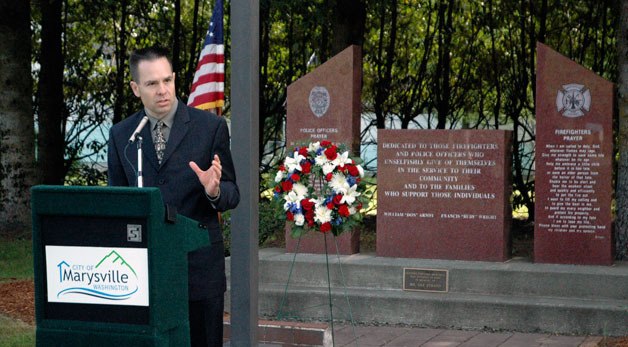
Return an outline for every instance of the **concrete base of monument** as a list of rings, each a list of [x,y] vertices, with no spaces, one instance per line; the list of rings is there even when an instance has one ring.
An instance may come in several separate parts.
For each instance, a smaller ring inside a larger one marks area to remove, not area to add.
[[[628,262],[617,262],[612,266],[600,266],[536,264],[527,259],[516,258],[502,263],[377,257],[373,253],[329,257],[333,313],[334,322],[382,323],[444,328],[505,330],[509,331],[611,336],[624,336],[628,333]],[[330,321],[327,267],[325,255],[287,253],[282,249],[261,249],[259,253],[259,311],[261,317],[272,319],[306,321]],[[225,308],[229,311],[230,293],[228,289]],[[433,291],[409,290],[430,288],[431,283]],[[227,277],[230,273],[229,259],[227,259]],[[294,258],[291,280],[287,282]],[[281,306],[281,317],[276,317]],[[416,277],[424,269],[423,275]]]

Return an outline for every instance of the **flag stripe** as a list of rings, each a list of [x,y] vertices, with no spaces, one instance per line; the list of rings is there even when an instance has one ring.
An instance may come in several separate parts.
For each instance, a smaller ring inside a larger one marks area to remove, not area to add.
[[[207,93],[221,92],[224,93],[224,82],[210,82],[208,83],[198,85],[194,91],[193,90],[189,97],[190,102],[198,103],[195,100],[204,94]]]
[[[202,109],[207,109],[223,107],[225,99],[224,95],[225,65],[223,33],[223,15],[222,0],[216,0],[216,1],[203,47],[199,55],[199,59],[188,99],[188,105],[194,107]]]
[[[211,93],[206,93],[195,98],[194,103],[195,105],[199,105],[208,103],[217,102],[215,103],[222,102],[224,105],[224,93],[222,92],[209,92]]]
[[[204,65],[199,68],[195,74],[193,84],[197,83],[203,76],[214,74],[219,75],[217,74],[224,75],[224,64],[207,64],[209,65]]]

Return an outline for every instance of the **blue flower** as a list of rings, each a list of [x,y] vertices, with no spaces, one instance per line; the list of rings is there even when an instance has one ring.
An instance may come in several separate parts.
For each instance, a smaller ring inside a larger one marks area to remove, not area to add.
[[[352,176],[348,176],[347,180],[347,184],[348,182],[349,186],[354,186],[352,185],[356,184],[356,178]]]

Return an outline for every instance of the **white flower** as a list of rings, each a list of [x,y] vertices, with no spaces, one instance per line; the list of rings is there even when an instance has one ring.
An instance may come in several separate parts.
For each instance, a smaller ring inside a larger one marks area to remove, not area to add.
[[[275,179],[274,179],[277,183],[281,181],[284,177],[284,172],[282,171],[278,171],[276,174]]]
[[[336,160],[335,158],[332,162],[337,166],[343,166],[346,164],[352,164],[352,159],[349,158],[349,152],[347,151],[343,152],[345,153],[339,154],[337,155]]]
[[[323,206],[324,202],[324,198],[322,197],[320,197],[316,199],[312,198],[309,199],[310,202],[314,203],[315,206],[314,207],[315,209],[320,207]],[[326,209],[326,206],[325,207]]]
[[[316,156],[315,160],[315,164],[321,166],[325,165],[324,164],[329,162],[328,158],[326,156],[323,151],[322,155]]]
[[[308,190],[307,187],[300,183],[295,183],[293,186],[291,191],[286,194],[285,199],[286,201],[291,202],[299,202],[303,199],[304,199],[307,194]]]
[[[310,143],[308,147],[308,151],[316,153],[320,147],[320,142],[313,142],[315,143]]]
[[[315,209],[315,213],[314,220],[322,224],[326,223],[331,221],[332,211],[333,210],[328,209],[326,206],[321,204],[322,205],[316,207]]]
[[[336,167],[336,165],[331,161],[326,161],[322,166],[322,170],[324,175],[326,175],[329,173],[333,172]]]
[[[360,165],[356,165],[357,168],[359,172],[359,176],[362,177],[364,177],[364,170],[362,166]]]
[[[349,189],[349,185],[344,174],[343,174],[339,172],[333,174],[331,181],[329,183],[330,187],[334,190],[335,193],[340,194],[346,194],[347,190]]]
[[[357,197],[361,195],[360,193],[356,191],[357,187],[358,187],[357,184],[352,185],[342,197],[340,203],[346,203],[350,205],[354,203]]]
[[[295,151],[292,158],[289,156],[285,158],[284,165],[288,172],[294,172],[295,170],[302,171],[301,167],[300,162],[306,158],[298,153],[298,151]]]
[[[303,226],[305,221],[305,218],[303,214],[299,213],[294,215],[294,221],[297,226]]]
[[[292,191],[294,191],[302,200],[306,196],[308,192],[308,188],[304,185],[301,183],[294,183],[293,186]]]

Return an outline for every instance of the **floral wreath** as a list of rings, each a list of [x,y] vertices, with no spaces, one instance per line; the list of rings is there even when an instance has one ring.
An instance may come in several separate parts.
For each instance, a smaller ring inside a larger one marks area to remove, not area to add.
[[[274,198],[282,204],[285,218],[291,224],[293,237],[298,237],[311,230],[315,230],[325,233],[331,232],[337,236],[343,232],[350,229],[362,220],[361,210],[364,202],[362,194],[366,188],[362,179],[364,175],[364,169],[349,154],[342,145],[338,146],[329,141],[322,141],[295,148],[293,152],[286,156],[275,175],[274,182]]]

